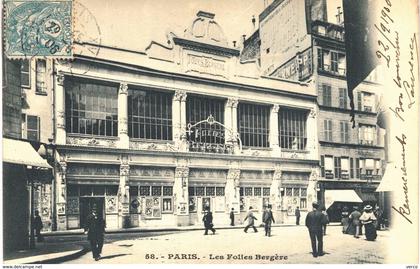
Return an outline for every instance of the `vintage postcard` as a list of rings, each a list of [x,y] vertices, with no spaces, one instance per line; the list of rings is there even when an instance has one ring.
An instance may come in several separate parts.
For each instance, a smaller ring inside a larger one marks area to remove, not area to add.
[[[418,3],[414,0],[119,0],[3,0],[2,108],[2,251],[4,269],[30,264],[37,268],[49,264],[82,264],[131,266],[135,264],[270,264],[274,265],[395,264],[405,268],[417,268],[419,261],[419,172],[419,119]]]

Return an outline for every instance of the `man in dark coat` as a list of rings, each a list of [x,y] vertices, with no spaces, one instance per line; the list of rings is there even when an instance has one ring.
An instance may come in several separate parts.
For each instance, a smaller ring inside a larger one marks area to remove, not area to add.
[[[247,233],[247,231],[251,226],[254,230],[254,232],[258,232],[255,226],[255,222],[254,221],[258,219],[253,215],[252,209],[253,210],[252,206],[250,206],[246,218],[244,219],[244,223],[248,218],[248,225],[245,227],[244,232]]]
[[[300,225],[300,218],[301,216],[300,211],[298,206],[295,210],[296,221],[296,225]]]
[[[328,222],[325,216],[319,209],[318,211],[319,205],[316,201],[312,204],[313,208],[313,211],[309,212],[306,217],[305,224],[308,228],[310,236],[312,249],[312,253],[313,257],[322,256],[324,255],[323,248],[323,226]],[[317,245],[318,242],[318,247]]]
[[[353,234],[355,238],[359,238],[360,230],[360,221],[361,213],[359,212],[357,207],[354,207],[354,209],[352,213],[351,213],[349,217],[351,224],[353,228],[352,229]]]
[[[210,208],[206,208],[205,211],[205,213],[202,220],[204,224],[205,230],[205,231],[204,235],[208,235],[208,230],[211,230],[213,232],[213,236],[215,233],[215,229],[213,227],[213,219],[212,212],[208,209]]]
[[[230,218],[231,222],[230,225],[233,226],[234,226],[234,208],[232,208],[230,214]]]
[[[93,257],[96,261],[100,259],[101,258],[100,253],[101,255],[104,240],[105,226],[106,228],[105,221],[97,214],[96,210],[92,210],[92,213],[88,216],[87,220],[87,224],[85,228],[85,232],[86,231],[88,235],[88,239],[90,243]]]
[[[267,209],[265,210],[263,215],[263,219],[265,230],[265,236],[271,237],[271,224],[274,223],[275,223],[273,216],[273,214],[271,210],[271,205],[268,205]]]
[[[38,243],[39,242],[43,242],[44,240],[43,235],[42,237],[41,231],[43,227],[43,224],[40,216],[39,215],[39,211],[37,210],[35,210],[35,216],[33,222],[33,229],[34,227],[36,234]]]

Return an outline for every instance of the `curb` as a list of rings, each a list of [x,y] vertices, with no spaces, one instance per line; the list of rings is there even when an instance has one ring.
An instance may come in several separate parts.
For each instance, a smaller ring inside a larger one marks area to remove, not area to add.
[[[25,264],[55,264],[60,263],[78,258],[79,257],[80,257],[90,251],[89,250],[89,249],[85,247],[82,248],[82,249],[76,252],[65,256],[48,259],[34,262],[28,263]]]
[[[132,233],[137,233],[160,232],[173,232],[192,231],[203,230],[203,227],[192,227],[184,226],[186,227],[179,228],[175,227],[171,228],[158,228],[152,229],[131,228],[121,229],[109,230],[104,233],[109,234]],[[84,235],[84,232],[78,231],[73,232],[71,231],[64,231],[62,232],[53,232],[43,233],[44,236],[57,236],[78,235]],[[245,226],[223,226],[215,229],[221,230],[236,229],[244,229]],[[272,227],[306,227],[303,225],[298,226],[294,224],[278,224],[276,225],[272,225]],[[334,224],[329,224],[329,226],[342,226],[338,223],[332,223]],[[260,226],[256,226],[257,228]]]

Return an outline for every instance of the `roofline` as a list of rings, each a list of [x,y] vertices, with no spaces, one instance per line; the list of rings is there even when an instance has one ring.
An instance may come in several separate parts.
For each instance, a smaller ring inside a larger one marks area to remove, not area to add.
[[[205,78],[186,74],[172,73],[171,72],[158,70],[142,66],[138,66],[130,64],[123,64],[112,60],[100,59],[92,57],[79,55],[75,57],[77,59],[116,66],[125,69],[129,69],[133,71],[141,72],[152,75],[159,76],[166,76],[183,80],[199,82],[206,83],[210,83],[214,85],[226,85],[232,87],[242,88],[253,91],[262,91],[281,94],[285,96],[311,100],[316,102],[317,98],[317,94],[300,93],[292,92],[280,89],[275,89],[262,86],[244,84],[239,82],[223,81],[209,78]],[[309,86],[309,84],[300,82],[284,80],[275,78],[261,77],[267,79],[281,81],[292,84],[297,84],[303,86]]]

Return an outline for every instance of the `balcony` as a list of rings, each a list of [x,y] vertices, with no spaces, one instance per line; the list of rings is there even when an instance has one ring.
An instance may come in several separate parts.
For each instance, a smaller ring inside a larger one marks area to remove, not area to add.
[[[340,76],[346,76],[346,68],[336,67],[330,65],[324,64],[323,66],[319,66],[317,71],[324,72],[335,75]]]
[[[362,145],[375,146],[374,141],[372,140],[359,140],[359,144]]]
[[[345,36],[344,27],[339,25],[326,22],[322,21],[314,21],[312,24],[312,34],[330,39],[341,42],[345,42]]]

